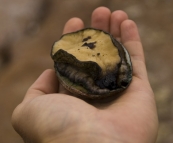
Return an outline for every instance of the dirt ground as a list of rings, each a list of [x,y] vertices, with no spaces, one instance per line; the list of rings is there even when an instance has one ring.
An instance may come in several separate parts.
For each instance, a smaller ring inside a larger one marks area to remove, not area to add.
[[[172,38],[173,30],[173,0],[142,0],[144,1],[134,0],[125,1],[119,0],[85,0],[87,1],[79,0],[64,0],[60,1],[54,0],[7,0],[0,0],[0,122],[0,143],[21,143],[23,142],[19,135],[12,128],[10,119],[13,110],[22,100],[27,89],[44,70],[49,68],[53,68],[53,63],[50,57],[50,49],[52,45],[61,35],[64,24],[70,17],[80,17],[85,23],[86,27],[90,27],[90,19],[92,11],[99,6],[107,6],[111,11],[123,9],[128,14],[130,19],[134,20],[138,25],[144,49],[148,73],[150,82],[155,94],[158,111],[158,114],[160,123],[157,143],[173,143],[173,96],[172,98],[173,91],[172,87],[173,83],[173,55],[173,42]]]

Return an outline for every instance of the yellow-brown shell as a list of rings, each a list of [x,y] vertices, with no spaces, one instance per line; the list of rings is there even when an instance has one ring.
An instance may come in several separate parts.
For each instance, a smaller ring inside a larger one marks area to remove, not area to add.
[[[54,61],[54,66],[58,77],[62,85],[68,90],[72,92],[76,96],[81,96],[85,98],[89,98],[93,99],[102,98],[113,95],[116,96],[116,93],[123,90],[127,88],[130,83],[132,79],[132,66],[129,54],[122,44],[117,41],[108,33],[101,30],[96,29],[92,28],[87,28],[81,30],[63,35],[53,46],[51,53],[51,56]]]

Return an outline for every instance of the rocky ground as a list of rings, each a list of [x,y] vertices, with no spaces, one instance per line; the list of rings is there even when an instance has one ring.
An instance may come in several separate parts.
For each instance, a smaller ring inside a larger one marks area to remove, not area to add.
[[[173,99],[172,95],[173,91],[172,87],[173,83],[173,63],[172,65],[173,57],[172,55],[173,51],[173,43],[172,39],[173,29],[173,8],[172,10],[173,1],[169,0],[145,0],[141,1],[137,0],[124,1],[120,0],[89,0],[85,1],[77,0],[65,0],[61,1],[51,0],[4,0],[0,0],[0,115],[0,142],[5,143],[21,143],[23,142],[17,133],[13,129],[10,122],[11,115],[13,110],[21,101],[27,89],[45,69],[54,67],[50,55],[50,49],[54,41],[56,41],[61,35],[64,23],[73,16],[82,18],[88,27],[90,24],[90,17],[93,10],[99,6],[105,6],[113,10],[121,9],[128,13],[129,17],[137,23],[143,43],[150,83],[155,93],[160,124],[157,143],[173,143],[173,124],[172,120],[173,116]]]

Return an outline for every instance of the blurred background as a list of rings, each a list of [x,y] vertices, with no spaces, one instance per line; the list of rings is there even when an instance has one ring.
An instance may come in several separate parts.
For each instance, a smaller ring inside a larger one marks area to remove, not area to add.
[[[20,137],[13,129],[11,125],[11,114],[15,107],[21,102],[26,91],[29,87],[44,70],[49,68],[53,68],[53,63],[50,57],[50,50],[54,42],[60,38],[65,22],[72,17],[80,17],[85,23],[86,28],[90,26],[90,18],[93,10],[100,6],[107,6],[111,11],[118,10],[124,10],[130,16],[128,17],[137,23],[143,44],[145,54],[148,73],[150,82],[155,94],[157,105],[160,124],[157,143],[173,143],[173,124],[172,120],[173,116],[173,95],[172,97],[173,89],[172,87],[173,83],[173,40],[172,36],[173,32],[173,0],[145,0],[141,1],[137,0],[85,0],[87,1],[79,0],[4,0],[0,0],[0,143],[24,143]]]

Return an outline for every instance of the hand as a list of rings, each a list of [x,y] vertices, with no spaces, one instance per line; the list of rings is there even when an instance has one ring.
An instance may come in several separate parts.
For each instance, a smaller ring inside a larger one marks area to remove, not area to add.
[[[84,101],[75,97],[68,95],[70,93],[63,88],[59,83],[53,70],[46,70],[35,82],[28,90],[22,103],[13,111],[12,122],[15,129],[22,137],[26,141],[36,143],[36,142],[53,143],[63,143],[67,142],[80,143],[154,143],[156,139],[158,126],[158,121],[154,96],[153,92],[148,81],[144,57],[142,46],[136,25],[133,21],[129,20],[127,14],[122,11],[114,11],[112,14],[109,9],[102,7],[95,9],[92,15],[91,27],[101,29],[111,33],[115,38],[122,42],[129,52],[130,53],[133,66],[133,80],[127,90],[125,90],[119,98],[111,102],[104,104],[91,105]],[[83,22],[78,18],[71,18],[66,24],[64,28],[63,34],[84,28]]]

